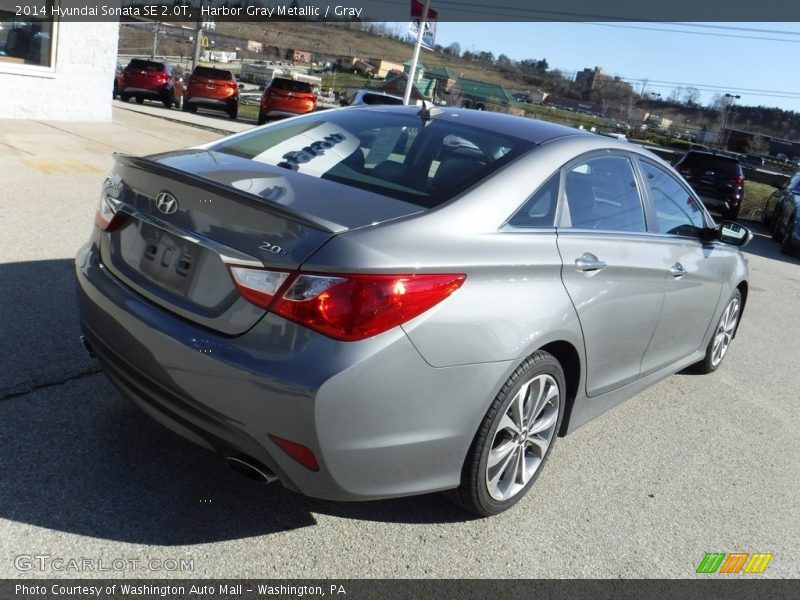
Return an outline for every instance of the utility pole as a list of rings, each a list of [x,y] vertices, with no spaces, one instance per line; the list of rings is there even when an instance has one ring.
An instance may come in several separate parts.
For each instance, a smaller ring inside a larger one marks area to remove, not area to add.
[[[408,105],[410,101],[411,93],[415,77],[425,29],[426,22],[430,8],[431,0],[425,0],[419,23],[418,34],[406,86],[404,97],[404,104]]]
[[[153,46],[151,56],[151,60],[155,60],[157,51],[157,41],[159,30],[160,30],[159,23],[155,21],[153,29]]]

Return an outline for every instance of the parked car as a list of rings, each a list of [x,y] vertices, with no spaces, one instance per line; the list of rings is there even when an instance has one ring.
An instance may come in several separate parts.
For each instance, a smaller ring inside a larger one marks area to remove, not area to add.
[[[686,179],[708,209],[722,214],[724,218],[733,220],[737,219],[744,197],[745,176],[741,165],[735,157],[718,153],[694,150],[690,150],[675,166],[676,170]]]
[[[286,78],[277,77],[273,79],[263,92],[258,119],[258,125],[265,124],[268,118],[276,116],[282,117],[299,115],[314,111],[317,107],[317,100],[310,83]]]
[[[529,490],[559,437],[654,383],[691,365],[704,374],[718,368],[729,350],[748,296],[748,265],[738,248],[752,237],[745,227],[728,221],[717,227],[692,191],[669,165],[641,147],[545,122],[489,112],[386,106],[323,111],[248,131],[197,147],[143,158],[120,155],[104,186],[92,236],[76,258],[83,339],[118,390],[154,418],[191,440],[222,453],[233,467],[263,481],[278,479],[291,490],[336,501],[391,497],[446,490],[457,503],[482,516],[507,510]]]
[[[132,59],[123,71],[122,80],[119,86],[119,94],[122,101],[126,102],[133,98],[141,105],[145,99],[161,101],[165,107],[180,106],[182,101],[182,84],[180,76],[176,76],[173,66],[165,62],[154,61],[143,59]]]
[[[239,87],[231,71],[210,67],[196,66],[185,83],[185,89],[183,99],[183,110],[188,112],[196,113],[199,107],[225,111],[231,119],[236,119],[238,115],[239,97]]]
[[[773,239],[781,243],[781,251],[785,254],[794,254],[800,246],[800,223],[798,219],[800,204],[800,173],[796,173],[783,189],[775,191],[767,200],[761,220],[769,227]]]
[[[115,71],[115,74],[113,84],[112,99],[116,99],[119,95],[119,91],[123,81],[124,68],[121,64],[117,64]]]
[[[740,161],[742,164],[752,168],[760,168],[765,165],[765,161],[763,157],[754,155],[745,155],[740,158]]]
[[[404,105],[404,100],[402,97],[389,94],[380,91],[364,89],[359,89],[343,100],[342,104],[348,106],[383,105]]]

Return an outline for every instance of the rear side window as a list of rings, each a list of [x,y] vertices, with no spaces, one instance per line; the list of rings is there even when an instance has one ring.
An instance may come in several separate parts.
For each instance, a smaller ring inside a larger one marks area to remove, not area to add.
[[[270,87],[286,91],[306,93],[312,93],[312,88],[309,83],[295,80],[281,78],[277,78],[272,80]]]
[[[631,162],[628,158],[620,156],[603,156],[589,159],[568,169],[565,176],[565,199],[572,228],[627,232],[645,232],[646,228],[641,198],[638,191]]]
[[[233,81],[233,76],[230,71],[208,67],[197,66],[194,70],[192,74],[200,77],[204,77],[212,79]]]
[[[373,109],[349,109],[341,111],[328,111],[250,132],[213,146],[211,150],[231,154],[388,196],[426,207],[437,206],[485,178],[512,160],[533,147],[533,142],[447,120],[434,118],[426,122],[411,111],[399,113]]]
[[[366,93],[362,97],[362,102],[367,105],[402,105],[404,100],[380,94]]]
[[[702,209],[683,185],[669,173],[650,163],[639,161],[642,169],[655,211],[660,233],[697,237],[704,226],[704,218]]]
[[[151,71],[153,72],[164,71],[165,67],[164,63],[151,61],[140,59],[133,59],[128,63],[128,68]]]
[[[518,211],[507,223],[511,227],[524,228],[553,227],[558,197],[560,174],[556,173],[548,179]]]

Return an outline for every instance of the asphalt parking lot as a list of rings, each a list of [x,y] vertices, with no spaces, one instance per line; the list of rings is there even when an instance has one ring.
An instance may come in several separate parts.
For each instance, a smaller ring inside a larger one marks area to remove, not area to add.
[[[114,151],[144,154],[206,142],[220,134],[117,107],[111,125],[0,121],[0,178],[4,183],[0,214],[0,525],[0,577],[82,576],[171,577],[643,577],[690,578],[706,552],[769,552],[775,554],[763,577],[800,577],[800,407],[798,403],[800,260],[783,256],[761,229],[746,250],[752,268],[751,291],[738,336],[721,370],[709,376],[676,374],[559,441],[535,487],[515,509],[491,519],[473,520],[437,495],[359,504],[322,502],[247,480],[226,468],[222,459],[170,433],[122,400],[79,344],[71,259],[89,234],[102,180]],[[53,558],[137,561],[140,568],[150,561],[193,560],[193,571],[124,568],[121,572],[43,571],[16,557],[45,554]]]

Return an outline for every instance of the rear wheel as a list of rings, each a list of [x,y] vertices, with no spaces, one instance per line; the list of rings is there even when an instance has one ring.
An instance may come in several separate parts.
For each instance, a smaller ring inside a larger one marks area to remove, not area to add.
[[[129,94],[121,93],[120,96],[121,101],[123,102],[127,102],[129,101],[131,97]]]
[[[257,120],[258,125],[262,125],[265,124],[267,120],[265,115],[261,112],[259,112],[258,121]]]
[[[447,493],[449,498],[467,510],[481,516],[490,516],[507,510],[523,497],[538,476],[553,446],[562,420],[566,386],[563,371],[557,360],[547,352],[537,351],[522,363],[505,384],[492,403],[474,439],[463,467],[460,487]]]
[[[191,108],[190,104],[184,100],[182,103],[182,107],[181,107],[184,112],[190,112]]]
[[[144,98],[140,96],[137,96],[136,99],[136,103],[139,104],[143,104],[144,102]]]
[[[725,218],[728,220],[734,221],[738,218],[740,210],[739,206],[736,207],[729,210],[725,212]]]
[[[173,103],[173,98],[171,94],[172,93],[169,93],[163,97],[162,98],[162,102],[165,108],[169,109],[172,107]]]
[[[237,119],[238,115],[238,105],[235,105],[228,109],[228,115],[231,120],[233,120]]]
[[[189,112],[192,114],[196,114],[198,110],[197,106],[195,105],[191,105],[189,108]]]
[[[708,346],[704,359],[695,365],[695,370],[703,374],[711,373],[719,367],[727,352],[737,328],[741,312],[741,295],[738,289],[734,292],[724,310]]]
[[[792,239],[791,228],[788,228],[784,233],[781,240],[781,246],[780,250],[782,254],[789,255],[793,255],[793,248]]]

